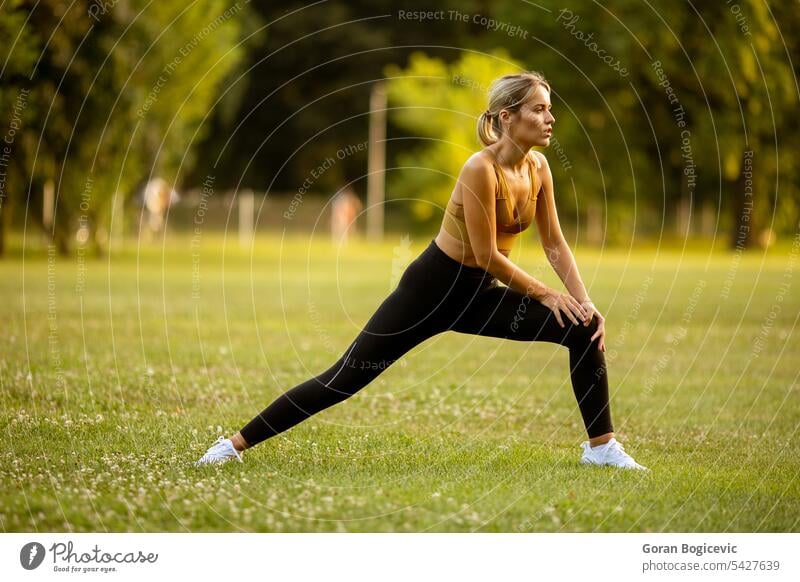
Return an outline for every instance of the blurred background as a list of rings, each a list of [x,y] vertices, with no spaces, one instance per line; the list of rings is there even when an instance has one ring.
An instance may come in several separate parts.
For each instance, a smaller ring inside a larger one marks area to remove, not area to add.
[[[614,0],[569,9],[547,0],[535,3],[439,0],[435,2],[259,2],[200,0],[189,5],[131,0],[9,1],[2,7],[0,61],[3,147],[0,204],[0,254],[52,245],[63,255],[80,249],[101,255],[126,244],[145,244],[175,234],[221,231],[248,245],[254,234],[290,232],[324,234],[339,242],[351,237],[382,238],[386,232],[434,235],[462,162],[481,147],[474,132],[492,78],[525,70],[541,70],[551,83],[556,132],[547,153],[554,175],[561,222],[572,244],[629,246],[648,242],[734,249],[763,248],[792,237],[800,218],[800,190],[797,65],[800,18],[795,3],[751,0],[687,4]]]

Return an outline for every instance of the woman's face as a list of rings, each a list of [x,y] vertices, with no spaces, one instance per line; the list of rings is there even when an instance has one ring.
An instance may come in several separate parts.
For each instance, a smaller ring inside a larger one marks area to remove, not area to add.
[[[533,146],[549,146],[552,129],[555,119],[551,112],[550,93],[545,86],[540,85],[533,94],[521,107],[515,115],[510,118],[509,136],[516,142]]]

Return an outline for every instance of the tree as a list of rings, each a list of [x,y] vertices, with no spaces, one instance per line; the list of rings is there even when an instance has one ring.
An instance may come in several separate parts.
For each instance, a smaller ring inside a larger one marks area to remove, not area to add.
[[[511,59],[505,50],[497,49],[490,54],[463,52],[460,59],[450,64],[420,52],[413,53],[405,70],[393,64],[386,67],[385,74],[388,79],[389,106],[394,124],[412,134],[419,145],[407,148],[397,156],[396,170],[389,175],[389,190],[394,198],[404,198],[413,200],[411,208],[418,221],[439,220],[463,164],[469,156],[482,146],[477,139],[476,129],[477,117],[486,107],[486,91],[494,77],[523,71],[521,64]]]
[[[226,76],[234,70],[243,54],[238,45],[247,6],[219,0],[202,0],[186,6],[131,0],[103,3],[80,0],[69,5],[53,0],[13,3],[3,25],[24,41],[11,46],[6,61],[14,64],[14,68],[3,72],[2,102],[7,103],[23,90],[29,91],[29,104],[13,182],[9,182],[7,194],[23,200],[27,195],[30,207],[41,207],[41,193],[46,180],[55,182],[55,221],[47,230],[62,254],[67,251],[77,224],[82,225],[98,249],[104,241],[102,224],[107,224],[114,196],[132,197],[136,185],[149,175],[163,174],[176,183],[181,166],[191,162],[190,148],[207,127],[202,122]]]
[[[448,61],[458,60],[461,47],[473,45],[476,36],[487,31],[477,25],[450,20],[420,20],[401,15],[423,12],[456,10],[474,12],[481,10],[485,2],[474,0],[440,0],[435,5],[419,0],[398,3],[391,0],[359,0],[318,4],[289,0],[279,3],[261,3],[255,7],[269,35],[259,32],[247,45],[247,76],[236,83],[243,100],[213,118],[214,131],[200,149],[203,156],[201,166],[217,162],[224,186],[244,185],[262,191],[296,191],[308,180],[313,183],[313,190],[335,193],[343,184],[354,181],[355,190],[360,190],[366,167],[366,152],[356,147],[367,140],[369,99],[372,84],[383,77],[384,66],[393,63],[404,63],[421,45],[432,56]],[[403,136],[401,128],[389,127],[387,155],[394,156],[395,139]],[[329,157],[337,162],[315,176],[311,174]],[[339,159],[336,154],[341,150],[352,152]],[[199,183],[204,176],[195,173],[192,180]]]
[[[736,2],[654,6],[628,0],[614,0],[569,10],[553,2],[536,3],[539,8],[519,12],[510,4],[494,4],[493,16],[498,20],[511,19],[532,32],[533,44],[507,43],[510,53],[518,58],[535,55],[534,68],[542,68],[551,80],[557,95],[556,107],[571,109],[557,121],[556,135],[573,161],[575,182],[587,197],[602,189],[610,217],[627,208],[650,208],[672,218],[674,209],[698,209],[703,202],[715,205],[722,228],[730,228],[732,245],[738,237],[745,212],[742,174],[748,152],[754,155],[753,188],[757,193],[750,223],[771,224],[787,231],[797,228],[800,170],[790,159],[797,146],[797,76],[788,59],[794,38],[787,33],[800,25],[800,13],[779,3],[772,7],[758,0]],[[622,63],[628,74],[623,75],[604,59]]]

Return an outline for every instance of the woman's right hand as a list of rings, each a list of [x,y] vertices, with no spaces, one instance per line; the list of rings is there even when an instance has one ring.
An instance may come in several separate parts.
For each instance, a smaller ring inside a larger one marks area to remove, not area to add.
[[[561,312],[564,312],[575,325],[579,325],[579,318],[583,323],[589,315],[585,308],[573,297],[567,293],[562,293],[551,288],[540,301],[544,305],[550,309],[554,314],[557,321],[562,328],[565,327],[562,317]]]

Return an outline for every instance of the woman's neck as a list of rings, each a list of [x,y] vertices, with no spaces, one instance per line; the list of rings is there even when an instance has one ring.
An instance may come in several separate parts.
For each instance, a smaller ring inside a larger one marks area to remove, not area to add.
[[[530,146],[526,147],[511,140],[505,138],[496,143],[493,152],[494,156],[501,165],[509,169],[519,176],[525,171],[525,167]]]

